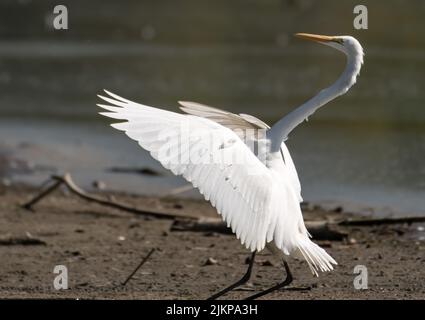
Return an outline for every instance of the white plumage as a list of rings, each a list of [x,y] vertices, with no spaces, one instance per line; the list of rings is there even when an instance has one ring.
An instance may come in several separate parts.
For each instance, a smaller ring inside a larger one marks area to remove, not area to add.
[[[217,210],[243,244],[252,251],[264,249],[266,242],[272,242],[287,255],[297,250],[305,257],[314,272],[331,270],[334,261],[329,255],[310,240],[304,224],[299,204],[300,196],[300,185],[295,168],[286,146],[282,142],[282,154],[269,154],[265,163],[261,162],[237,134],[229,128],[238,129],[260,128],[234,114],[222,112],[222,117],[216,122],[210,119],[188,114],[180,114],[138,104],[118,96],[105,90],[109,97],[98,96],[111,105],[98,105],[108,111],[100,114],[116,119],[128,121],[111,125],[116,129],[124,131],[129,137],[135,140],[166,168],[192,183]],[[200,155],[198,161],[193,162],[189,153],[195,151]],[[196,113],[192,110],[185,109],[188,113]]]
[[[252,116],[244,114],[237,115],[227,111],[192,102],[179,102],[186,115],[147,106],[130,101],[105,90],[108,96],[98,96],[109,104],[97,105],[108,111],[100,114],[116,119],[126,121],[111,125],[116,129],[124,131],[131,139],[135,140],[166,168],[192,183],[217,210],[243,244],[252,251],[260,251],[269,243],[287,255],[295,255],[304,257],[313,273],[332,270],[336,261],[321,248],[311,241],[303,220],[300,204],[302,200],[300,184],[295,166],[284,142],[291,131],[321,106],[347,91],[355,82],[363,61],[363,51],[357,40],[349,36],[333,37],[299,34],[300,37],[324,43],[345,53],[348,58],[347,65],[343,73],[335,83],[280,120],[271,128],[262,121]]]

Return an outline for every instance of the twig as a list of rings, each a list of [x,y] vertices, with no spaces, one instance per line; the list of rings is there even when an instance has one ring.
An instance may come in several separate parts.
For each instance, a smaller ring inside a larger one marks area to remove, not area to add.
[[[338,230],[338,226],[344,227],[345,226],[362,226],[385,225],[408,223],[416,223],[425,222],[425,217],[401,217],[399,218],[387,218],[367,219],[343,220],[338,222],[316,221],[305,221],[305,225],[308,230],[316,240],[341,240],[347,237],[348,233]],[[222,234],[232,234],[232,230],[220,219],[216,218],[208,218],[202,217],[197,220],[175,220],[170,230],[177,231],[208,232],[214,232]]]
[[[214,232],[222,234],[232,234],[232,230],[219,218],[201,218],[196,221],[175,220],[171,228],[172,231],[181,231],[204,232]],[[305,221],[305,224],[308,230],[313,236],[317,240],[333,240],[340,241],[347,237],[347,233],[340,231],[335,229],[336,224],[326,222],[322,221]]]
[[[407,224],[425,222],[425,216],[421,217],[422,216],[414,216],[412,217],[405,217],[391,218],[369,219],[344,220],[338,223],[339,225],[346,226],[370,226],[374,225],[393,224],[398,224],[409,223]]]
[[[22,207],[28,210],[33,210],[33,206],[37,203],[42,199],[51,193],[55,190],[60,186],[62,185],[63,181],[56,180],[50,187],[48,187],[32,199],[26,203],[22,205]]]
[[[194,216],[189,215],[177,214],[167,212],[163,212],[158,210],[144,210],[136,208],[111,200],[107,200],[99,196],[90,194],[86,192],[78,186],[75,183],[72,179],[70,174],[66,173],[65,175],[61,176],[54,175],[50,178],[56,182],[53,185],[47,189],[43,191],[28,202],[21,206],[29,210],[32,210],[34,205],[37,203],[56,189],[62,184],[66,186],[71,192],[88,201],[94,202],[102,205],[133,213],[133,214],[156,217],[156,218],[169,219],[181,218],[194,219],[199,218]]]
[[[122,284],[122,286],[125,286],[128,282],[141,267],[149,258],[153,253],[155,250],[155,248],[153,248],[143,259],[133,272],[130,274]]]

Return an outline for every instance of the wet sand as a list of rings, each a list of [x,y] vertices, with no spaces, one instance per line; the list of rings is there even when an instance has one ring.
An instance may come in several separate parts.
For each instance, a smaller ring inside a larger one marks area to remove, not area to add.
[[[25,187],[0,188],[0,298],[69,298],[110,299],[204,299],[240,277],[246,270],[246,259],[249,253],[233,235],[225,235],[212,232],[194,232],[170,231],[172,221],[137,216],[88,202],[62,191],[57,191],[37,205],[33,213],[20,208],[19,204],[29,199],[35,190]],[[290,259],[289,263],[295,279],[290,288],[312,287],[310,290],[284,290],[268,295],[268,299],[425,299],[424,241],[420,239],[423,234],[419,224],[364,227],[345,227],[341,230],[348,232],[348,239],[341,241],[317,241],[340,263],[333,272],[321,275],[317,278],[312,276],[305,262]],[[116,194],[114,198],[140,208],[154,208],[166,211],[217,217],[214,209],[205,201],[167,199]],[[253,279],[241,289],[228,294],[228,299],[239,299],[275,284],[284,276],[283,267],[265,250],[257,256]],[[337,210],[328,212],[318,208],[309,208],[304,213],[306,220],[340,219],[350,215]],[[68,268],[69,290],[56,291],[53,287],[54,265],[64,265]],[[368,270],[368,290],[356,290],[353,285],[354,275],[353,270],[356,265],[365,265]],[[120,285],[152,248],[157,249],[147,262],[124,287]],[[24,244],[14,243],[11,239],[31,239],[37,241]]]

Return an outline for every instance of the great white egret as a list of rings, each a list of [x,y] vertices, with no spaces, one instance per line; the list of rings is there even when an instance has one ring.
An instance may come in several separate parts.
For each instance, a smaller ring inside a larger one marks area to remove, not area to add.
[[[310,236],[305,226],[300,206],[301,199],[301,188],[297,173],[289,152],[284,142],[292,130],[310,116],[320,107],[339,96],[346,93],[355,83],[363,62],[363,49],[359,42],[351,36],[327,36],[299,33],[297,37],[318,42],[334,48],[346,54],[347,60],[345,70],[333,85],[321,91],[314,97],[284,117],[271,127],[255,117],[244,114],[236,114],[193,102],[179,102],[185,114],[176,113],[135,103],[105,90],[109,97],[98,96],[111,105],[98,104],[107,111],[100,114],[116,119],[128,121],[111,125],[115,128],[124,131],[130,138],[135,140],[166,168],[192,183],[217,210],[243,244],[253,252],[247,272],[240,280],[209,298],[215,299],[249,280],[256,252],[260,251],[266,247],[282,258],[286,273],[285,280],[273,287],[249,297],[256,298],[283,287],[292,282],[292,276],[284,257],[290,255],[304,258],[314,275],[318,276],[318,271],[330,271],[337,263],[326,251],[310,240]]]

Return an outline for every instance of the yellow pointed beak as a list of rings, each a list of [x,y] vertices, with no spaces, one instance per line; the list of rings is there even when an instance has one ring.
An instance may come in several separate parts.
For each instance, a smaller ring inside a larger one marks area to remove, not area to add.
[[[320,42],[326,42],[335,41],[336,37],[321,35],[312,34],[304,33],[296,33],[295,36],[299,38],[313,41]]]

